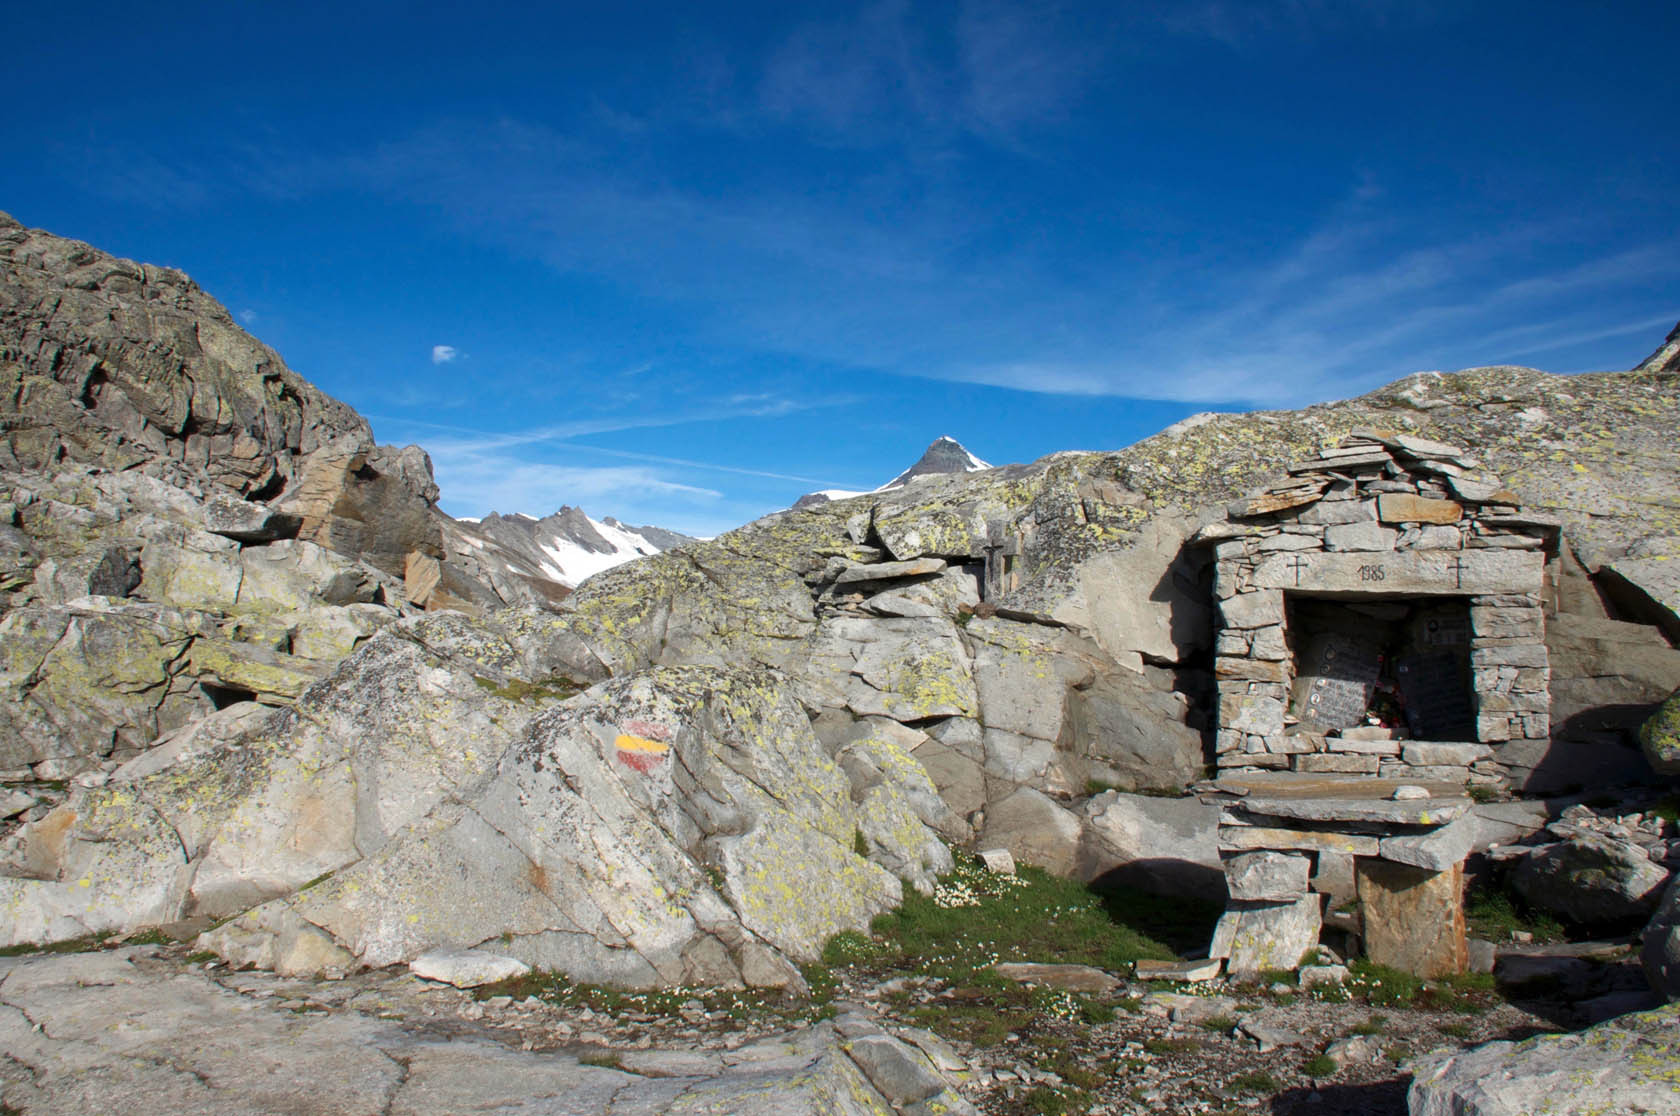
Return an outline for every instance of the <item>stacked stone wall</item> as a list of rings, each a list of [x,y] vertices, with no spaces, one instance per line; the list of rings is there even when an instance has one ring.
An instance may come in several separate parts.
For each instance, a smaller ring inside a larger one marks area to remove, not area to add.
[[[1205,528],[1192,541],[1213,547],[1218,614],[1214,669],[1218,688],[1216,755],[1221,774],[1273,770],[1502,785],[1507,773],[1496,757],[1498,744],[1549,737],[1549,673],[1542,604],[1548,554],[1555,552],[1556,522],[1522,512],[1514,496],[1459,448],[1410,437],[1366,432],[1289,469],[1290,477],[1231,505],[1227,519]],[[1360,602],[1456,601],[1466,612],[1468,628],[1459,646],[1467,652],[1474,714],[1460,741],[1413,740],[1370,725],[1330,728],[1291,714],[1300,640],[1290,630],[1291,602],[1309,599]]]

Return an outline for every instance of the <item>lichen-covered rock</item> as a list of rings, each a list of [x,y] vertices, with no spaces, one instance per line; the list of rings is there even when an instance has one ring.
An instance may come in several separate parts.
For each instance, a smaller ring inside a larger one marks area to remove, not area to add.
[[[468,948],[496,938],[501,952],[582,980],[628,985],[729,984],[800,985],[796,963],[814,960],[830,934],[860,928],[901,899],[901,877],[926,888],[951,860],[934,827],[961,828],[894,731],[863,734],[832,760],[779,677],[702,667],[660,668],[611,681],[575,697],[518,679],[522,656],[498,631],[458,614],[440,613],[388,627],[290,708],[240,723],[240,729],[122,772],[105,786],[79,788],[62,808],[20,831],[7,879],[7,944],[152,925],[198,914],[228,920],[201,941],[231,959],[297,972],[404,962],[434,947]]]
[[[813,961],[826,937],[842,929],[858,929],[900,899],[899,880],[854,852],[855,837],[874,816],[852,804],[846,775],[824,754],[802,713],[777,692],[776,681],[710,668],[656,669],[600,686],[533,722],[482,786],[432,814],[367,859],[287,902],[305,919],[328,930],[365,964],[387,964],[439,945],[469,946],[504,934],[499,950],[539,967],[561,970],[581,980],[633,985],[743,982],[751,962],[775,984],[800,982],[788,961]],[[894,821],[913,832],[900,843],[938,841],[904,806]],[[753,952],[762,943],[778,965]]]
[[[1491,1042],[1462,1053],[1429,1055],[1412,1063],[1413,1080],[1407,1096],[1410,1116],[1529,1116],[1540,1112],[1562,1116],[1623,1116],[1680,1111],[1680,1004],[1625,1015],[1579,1032],[1535,1037],[1521,1042]]]
[[[212,710],[211,703],[180,673],[183,656],[195,641],[213,634],[213,620],[204,614],[157,605],[89,597],[67,605],[29,605],[11,610],[0,621],[0,768],[13,769],[51,761],[138,751],[150,741]],[[59,778],[81,770],[81,762],[68,762]]]
[[[1680,776],[1680,689],[1676,689],[1640,727],[1639,740],[1645,756],[1654,770],[1663,775]]]

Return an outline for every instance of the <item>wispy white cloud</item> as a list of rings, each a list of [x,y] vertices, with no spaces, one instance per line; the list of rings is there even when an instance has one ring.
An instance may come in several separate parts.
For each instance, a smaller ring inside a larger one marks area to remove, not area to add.
[[[247,325],[251,325],[255,323],[259,320],[259,314],[255,311],[249,308],[240,310],[237,316],[241,322]]]
[[[431,361],[435,366],[455,361],[458,356],[458,351],[454,346],[443,344],[433,345],[431,352]]]

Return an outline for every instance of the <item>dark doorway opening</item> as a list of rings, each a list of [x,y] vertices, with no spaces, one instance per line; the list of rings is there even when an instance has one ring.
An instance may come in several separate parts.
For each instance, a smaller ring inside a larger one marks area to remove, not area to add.
[[[1390,728],[1395,738],[1446,741],[1476,740],[1476,706],[1471,671],[1469,606],[1466,598],[1324,598],[1301,594],[1286,594],[1286,629],[1294,666],[1290,712],[1305,728],[1331,734],[1366,725]]]

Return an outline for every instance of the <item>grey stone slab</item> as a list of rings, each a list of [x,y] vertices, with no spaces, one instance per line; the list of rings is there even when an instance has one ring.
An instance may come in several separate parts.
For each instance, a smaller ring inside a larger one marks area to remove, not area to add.
[[[1490,667],[1507,666],[1541,668],[1548,666],[1549,662],[1547,649],[1543,643],[1533,642],[1519,642],[1521,643],[1474,647],[1471,652],[1471,663],[1473,668],[1479,670]],[[1504,555],[1511,552],[1496,552]]]
[[[1220,727],[1264,736],[1281,735],[1284,729],[1284,705],[1282,701],[1271,697],[1249,694],[1226,693],[1221,695],[1220,706]]]
[[[1283,594],[1274,589],[1269,591],[1239,593],[1219,603],[1221,616],[1226,628],[1251,629],[1284,624]]]
[[[1330,551],[1371,552],[1394,550],[1400,532],[1372,521],[1339,524],[1326,527],[1324,539],[1325,548]]]
[[[1463,861],[1473,848],[1477,827],[1473,817],[1461,817],[1449,824],[1426,834],[1382,838],[1380,855],[1385,859],[1432,871],[1444,871]]]
[[[1333,752],[1381,756],[1399,756],[1402,748],[1401,742],[1394,740],[1364,740],[1332,737],[1326,740],[1326,746],[1329,751]]]
[[[850,564],[834,579],[837,585],[925,576],[938,573],[946,569],[946,561],[936,558],[920,558],[912,560],[869,564]]]
[[[1268,553],[1318,549],[1324,544],[1320,537],[1294,533],[1285,533],[1262,538],[1254,548],[1257,553]]]
[[[1296,771],[1315,773],[1359,774],[1374,775],[1380,771],[1381,757],[1377,755],[1361,755],[1344,752],[1327,752],[1299,756],[1293,765]]]
[[[1368,822],[1399,825],[1443,825],[1467,814],[1473,805],[1468,798],[1390,800],[1381,798],[1321,797],[1284,798],[1251,795],[1229,809],[1256,815],[1317,822]]]
[[[1218,833],[1218,846],[1221,852],[1259,850],[1296,851],[1315,852],[1321,850],[1339,851],[1355,856],[1377,856],[1380,850],[1380,843],[1377,837],[1258,826],[1222,826]]]
[[[1231,904],[1217,924],[1209,951],[1210,957],[1224,957],[1227,963],[1227,971],[1235,975],[1250,974],[1269,969],[1296,969],[1309,949],[1317,945],[1322,925],[1321,897],[1308,895],[1289,903]]]
[[[1376,509],[1373,500],[1334,500],[1326,499],[1308,508],[1299,515],[1299,523],[1326,526],[1336,524],[1358,523],[1376,520]]]
[[[1375,557],[1360,553],[1309,552],[1268,556],[1257,565],[1251,580],[1257,589],[1297,590],[1334,593],[1368,593],[1427,595],[1454,595],[1539,592],[1543,579],[1543,555],[1533,552],[1494,550],[1458,552],[1430,551],[1399,551]]]
[[[1141,959],[1134,963],[1134,975],[1140,980],[1161,980],[1188,983],[1200,983],[1217,978],[1222,970],[1222,961],[1218,959],[1198,959],[1171,961]]]
[[[1468,766],[1478,761],[1493,759],[1493,750],[1489,745],[1478,743],[1452,743],[1429,741],[1409,741],[1404,744],[1402,753],[1406,762],[1415,766]]]
[[[1001,976],[1023,983],[1038,984],[1085,994],[1103,995],[1115,991],[1121,982],[1108,972],[1086,965],[1013,962],[994,964],[993,969]]]
[[[1308,893],[1311,859],[1305,855],[1263,850],[1234,855],[1225,861],[1224,868],[1230,898],[1234,900],[1279,902],[1292,901]]]

